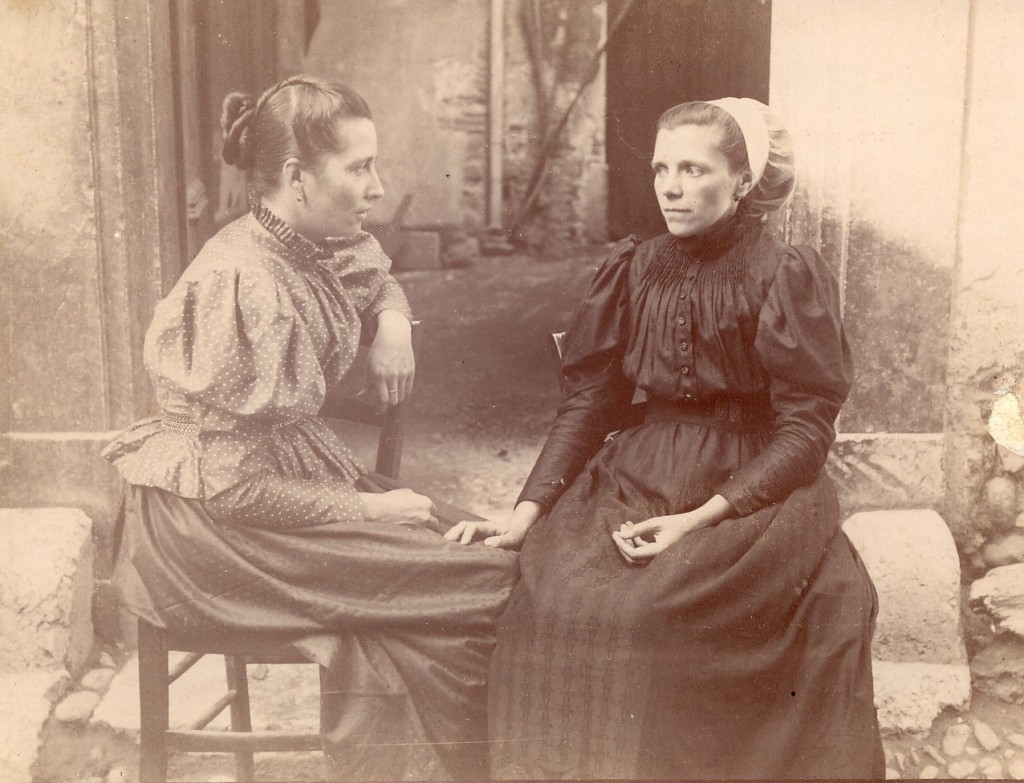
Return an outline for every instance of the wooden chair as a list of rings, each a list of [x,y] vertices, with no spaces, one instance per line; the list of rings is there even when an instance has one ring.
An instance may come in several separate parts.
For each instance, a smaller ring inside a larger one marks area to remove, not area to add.
[[[254,781],[254,752],[318,751],[321,747],[320,734],[252,731],[247,671],[248,664],[311,664],[307,659],[288,649],[284,639],[253,633],[212,641],[191,639],[138,620],[138,647],[141,723],[140,752],[140,780],[144,783],[166,782],[168,757],[171,752],[229,752],[235,754],[236,780]],[[388,409],[383,415],[376,414],[370,406],[351,397],[363,378],[359,360],[347,377],[355,380],[342,384],[329,395],[321,412],[327,418],[375,425],[379,430],[375,472],[368,475],[361,491],[386,491],[401,486],[398,480],[409,401]],[[209,653],[224,655],[227,690],[186,730],[169,729],[170,685]],[[435,499],[436,514],[444,527],[460,519],[481,519]],[[231,731],[207,730],[207,726],[229,707]],[[169,669],[169,653],[175,651],[188,653],[175,667]],[[418,347],[420,329],[414,323],[413,336],[414,352]]]

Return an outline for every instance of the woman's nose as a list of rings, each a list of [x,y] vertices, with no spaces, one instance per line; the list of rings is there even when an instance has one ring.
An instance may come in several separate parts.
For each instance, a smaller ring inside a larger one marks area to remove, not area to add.
[[[676,176],[664,176],[659,183],[660,192],[666,197],[673,198],[681,197],[683,193],[681,178]]]
[[[373,168],[371,181],[368,188],[367,197],[373,199],[381,199],[384,195],[384,191],[383,186],[378,174]]]

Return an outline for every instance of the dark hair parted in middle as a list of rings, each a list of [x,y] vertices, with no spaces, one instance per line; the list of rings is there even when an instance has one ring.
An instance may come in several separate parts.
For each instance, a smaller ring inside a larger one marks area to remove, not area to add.
[[[658,120],[657,130],[670,130],[689,125],[715,127],[721,131],[722,137],[721,151],[728,161],[732,173],[738,172],[749,166],[746,144],[740,127],[728,112],[712,104],[700,101],[681,103],[665,111]]]
[[[341,151],[343,142],[337,137],[335,125],[338,119],[357,118],[373,119],[369,107],[355,90],[341,83],[333,83],[316,77],[300,75],[288,78],[268,89],[257,99],[245,94],[233,92],[224,99],[220,121],[224,136],[222,154],[224,161],[247,172],[250,186],[258,195],[265,195],[278,187],[284,162],[293,156],[308,166],[316,165],[321,156]]]

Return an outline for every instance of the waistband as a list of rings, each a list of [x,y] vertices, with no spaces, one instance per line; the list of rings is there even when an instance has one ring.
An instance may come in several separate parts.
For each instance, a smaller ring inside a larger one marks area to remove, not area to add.
[[[733,397],[719,396],[700,401],[688,401],[651,398],[647,400],[644,423],[669,423],[688,421],[715,428],[744,433],[763,431],[771,427],[773,420],[773,412],[767,395],[754,395],[745,397]]]
[[[165,411],[161,411],[161,426],[164,430],[192,437],[197,437],[200,431],[199,424],[193,420],[187,413],[177,413]]]
[[[233,429],[225,429],[215,426],[207,429],[219,430],[226,432],[243,432],[247,435],[269,436],[299,420],[298,418],[280,419],[273,421],[258,420],[249,418],[243,421]],[[165,430],[195,438],[200,434],[201,429],[200,424],[187,413],[180,413],[162,410],[160,416],[161,427]]]

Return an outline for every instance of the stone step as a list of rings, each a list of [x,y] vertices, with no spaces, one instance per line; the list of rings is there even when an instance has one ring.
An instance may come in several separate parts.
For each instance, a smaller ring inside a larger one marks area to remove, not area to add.
[[[932,510],[888,510],[856,513],[842,525],[864,562],[878,593],[879,611],[872,647],[875,681],[875,699],[883,732],[925,732],[945,708],[964,710],[970,705],[971,679],[963,637],[960,609],[960,569],[958,553],[951,534],[942,517]]]
[[[53,700],[67,680],[67,674],[62,670],[35,670],[31,671],[0,674],[0,712],[5,718],[0,721],[0,779],[6,783],[32,783],[31,767],[35,762],[40,749],[42,728],[49,715]]]
[[[92,523],[83,511],[73,508],[0,508],[0,552],[3,558],[0,570],[0,673],[14,673],[29,670],[68,670],[74,677],[80,673],[92,649],[94,637],[91,615],[93,580],[92,566],[94,549],[91,538]]]

